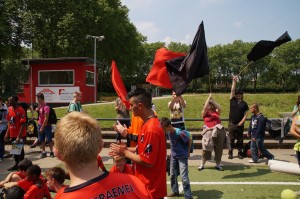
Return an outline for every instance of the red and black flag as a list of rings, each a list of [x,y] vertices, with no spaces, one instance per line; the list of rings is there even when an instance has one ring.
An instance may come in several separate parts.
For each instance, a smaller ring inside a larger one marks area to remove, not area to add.
[[[251,52],[247,55],[247,59],[250,61],[257,61],[257,60],[266,56],[273,51],[274,48],[279,46],[283,44],[284,43],[291,41],[291,38],[287,32],[287,31],[275,41],[270,41],[262,40],[256,43],[256,45],[252,48]]]
[[[170,51],[165,48],[161,48],[156,51],[155,57],[152,68],[147,76],[146,81],[154,85],[169,89],[172,89],[173,87],[168,74],[166,66],[166,61],[170,60],[177,57],[183,56],[186,54],[175,52]]]
[[[209,70],[207,52],[207,48],[205,36],[204,26],[202,21],[195,36],[189,53],[185,56],[178,57],[174,59],[167,61],[166,64],[169,76],[174,90],[177,95],[181,95],[186,89],[189,83],[194,79],[201,77],[208,74]]]
[[[127,92],[121,77],[116,64],[115,61],[112,61],[111,69],[112,77],[112,83],[115,90],[117,94],[120,98],[123,103],[125,104],[127,109],[129,110],[130,106],[130,104],[126,97],[127,97]]]
[[[199,27],[188,54],[186,55],[182,53],[172,52],[164,48],[157,50],[152,68],[146,79],[146,81],[154,85],[160,86],[165,88],[174,89],[177,95],[181,95],[186,89],[191,80],[201,77],[209,73],[208,61],[207,54],[207,47],[205,37],[204,26],[202,21]]]

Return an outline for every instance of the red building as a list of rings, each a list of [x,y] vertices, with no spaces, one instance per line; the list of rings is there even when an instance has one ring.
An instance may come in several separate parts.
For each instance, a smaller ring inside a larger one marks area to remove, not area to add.
[[[36,94],[40,92],[44,93],[46,103],[57,104],[62,104],[69,103],[73,98],[72,94],[76,91],[80,91],[83,92],[82,103],[95,103],[95,90],[96,92],[94,77],[94,60],[86,57],[65,57],[63,58],[53,58],[31,59],[23,59],[21,64],[29,66],[29,78],[28,82],[23,84],[23,91],[18,93],[19,101],[30,103],[36,103]]]

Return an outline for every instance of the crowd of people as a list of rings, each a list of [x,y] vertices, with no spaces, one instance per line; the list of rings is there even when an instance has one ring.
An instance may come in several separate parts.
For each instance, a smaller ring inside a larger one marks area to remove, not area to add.
[[[66,170],[56,167],[47,170],[43,177],[40,167],[24,157],[24,149],[22,148],[19,154],[14,154],[15,164],[7,170],[14,172],[9,173],[5,179],[0,182],[0,188],[3,188],[2,193],[7,198],[51,198],[49,191],[56,192],[55,198],[153,198],[176,197],[180,195],[178,184],[178,176],[180,175],[183,187],[184,197],[189,199],[193,197],[189,179],[188,160],[192,149],[193,139],[191,134],[187,129],[184,122],[184,110],[187,104],[182,96],[178,96],[172,90],[172,100],[167,104],[170,111],[170,117],[158,118],[153,106],[151,93],[144,89],[137,89],[127,93],[130,106],[129,110],[118,97],[115,104],[118,122],[113,126],[118,135],[116,142],[110,145],[110,151],[108,155],[112,157],[114,165],[108,171],[104,165],[101,156],[101,151],[103,147],[103,141],[99,124],[96,120],[83,111],[80,101],[82,92],[74,92],[74,100],[69,104],[68,113],[57,123],[55,131],[55,142],[51,141],[53,137],[51,126],[48,121],[50,108],[46,103],[42,93],[37,94],[38,107],[35,109],[38,113],[38,141],[42,150],[40,158],[46,158],[45,145],[46,140],[50,149],[50,157],[56,157],[65,164]],[[213,151],[216,171],[223,171],[221,161],[224,148],[228,148],[228,160],[237,157],[242,159],[244,124],[248,116],[249,109],[248,105],[243,99],[243,92],[236,89],[237,77],[234,75],[231,88],[228,133],[222,124],[220,118],[222,108],[210,93],[202,108],[202,116],[204,123],[202,134],[202,149],[201,162],[197,170],[204,172],[206,162],[212,158]],[[4,141],[10,140],[16,143],[21,143],[26,137],[26,119],[25,111],[18,104],[17,96],[13,96],[8,99],[8,107],[3,103],[0,96],[0,130],[1,134],[0,151],[0,161],[3,160],[4,150]],[[248,135],[251,139],[251,150],[252,158],[249,163],[259,163],[259,152],[269,160],[275,158],[264,146],[265,127],[267,120],[260,111],[258,103],[253,103],[250,107],[251,116]],[[291,127],[291,133],[298,139],[294,148],[297,154],[298,162],[300,167],[300,95],[293,111],[294,118]],[[167,194],[166,173],[167,164],[166,157],[170,157],[170,171],[171,193]],[[167,155],[167,139],[169,139],[171,152]],[[70,185],[64,185],[65,179],[70,179]],[[123,143],[121,137],[126,138],[127,142]],[[237,149],[237,156],[234,156],[234,149]],[[133,112],[130,120],[129,111]]]

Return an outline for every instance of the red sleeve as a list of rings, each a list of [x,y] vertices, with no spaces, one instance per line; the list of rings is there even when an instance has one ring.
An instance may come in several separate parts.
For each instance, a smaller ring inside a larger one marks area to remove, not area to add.
[[[25,178],[26,179],[20,180],[22,181],[17,182],[19,187],[23,189],[25,192],[29,190],[30,187],[33,183],[29,181]]]

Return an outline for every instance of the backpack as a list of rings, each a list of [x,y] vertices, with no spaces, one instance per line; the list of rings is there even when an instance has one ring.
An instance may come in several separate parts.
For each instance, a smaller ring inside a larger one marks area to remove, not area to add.
[[[70,107],[73,103],[75,106],[75,111],[76,111],[80,112],[79,108],[80,109],[77,105],[76,103],[71,102],[68,107],[68,109],[67,113],[70,113]]]
[[[48,122],[50,125],[58,123],[57,122],[57,116],[55,110],[51,107],[49,105],[50,110],[49,115]],[[44,109],[43,107],[42,113],[44,114]]]
[[[54,109],[50,107],[50,111],[49,116],[48,123],[52,124],[56,124],[57,122],[57,118],[56,113]]]

